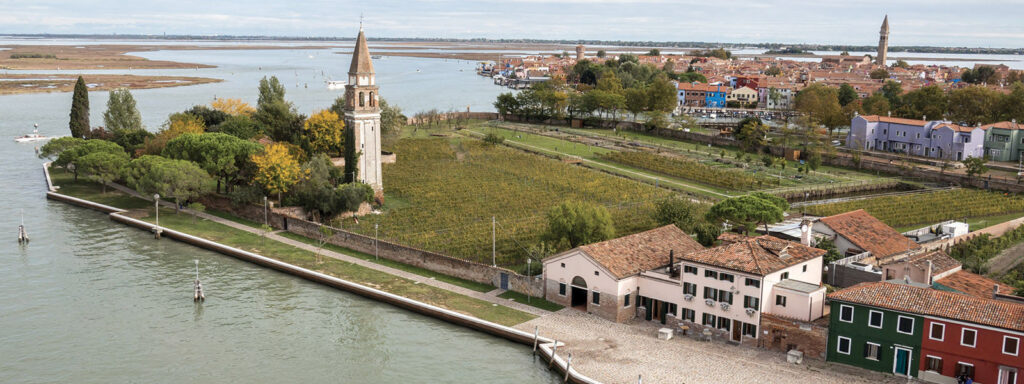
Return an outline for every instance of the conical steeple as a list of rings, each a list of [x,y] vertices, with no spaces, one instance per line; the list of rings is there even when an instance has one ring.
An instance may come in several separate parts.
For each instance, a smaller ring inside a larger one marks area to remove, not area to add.
[[[360,74],[370,74],[374,73],[374,70],[362,26],[361,25],[354,49],[352,60],[349,71],[349,75]]]
[[[880,32],[883,34],[888,34],[889,32],[889,27],[887,15],[885,15],[881,28]]]

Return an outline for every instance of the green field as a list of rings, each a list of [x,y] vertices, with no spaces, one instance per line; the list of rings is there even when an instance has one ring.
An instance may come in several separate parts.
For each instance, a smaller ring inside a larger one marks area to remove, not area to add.
[[[908,230],[947,220],[966,220],[972,226],[971,230],[978,229],[1024,215],[1024,197],[1020,196],[972,189],[957,189],[923,193],[918,193],[896,196],[887,196],[807,206],[806,212],[813,215],[828,216],[859,209],[863,209],[876,218],[895,228]]]
[[[652,228],[655,224],[651,216],[655,200],[669,196],[672,192],[649,185],[501,146],[490,145],[474,138],[403,138],[391,148],[398,154],[397,164],[386,164],[383,170],[386,198],[384,215],[363,217],[358,224],[346,220],[344,228],[373,236],[375,224],[379,224],[379,236],[394,242],[487,264],[491,263],[492,217],[496,219],[497,264],[512,267],[524,264],[528,249],[538,243],[546,224],[545,216],[551,207],[569,200],[590,202],[606,206],[612,215],[617,234],[624,235]],[[390,200],[401,201],[400,207],[390,207]]]

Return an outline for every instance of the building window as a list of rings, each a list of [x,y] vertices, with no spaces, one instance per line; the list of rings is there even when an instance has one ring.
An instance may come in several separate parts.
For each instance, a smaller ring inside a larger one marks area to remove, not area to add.
[[[976,343],[976,330],[964,328],[961,335],[961,345],[964,346],[975,347]]]
[[[746,278],[745,281],[745,285],[757,288],[760,288],[760,281],[756,279]]]
[[[730,329],[730,319],[722,317],[718,317],[718,328],[725,331],[729,331]]]
[[[742,333],[744,336],[748,336],[754,338],[758,337],[757,336],[757,326],[753,324],[742,323]]]
[[[678,316],[678,308],[676,304],[672,303],[670,303],[668,308],[668,312],[673,316]]]
[[[684,273],[688,273],[690,274],[697,275],[698,271],[697,267],[693,266],[684,266]]]
[[[718,278],[718,275],[716,271],[709,270],[705,270],[705,277],[716,279]]]
[[[696,284],[690,283],[683,283],[683,293],[691,295],[696,296],[697,287]]]
[[[931,325],[929,336],[930,339],[938,341],[944,341],[944,324],[932,322]]]
[[[871,310],[869,312],[869,319],[868,326],[875,328],[882,328],[883,324],[883,313],[879,311]]]
[[[913,334],[914,322],[915,322],[913,318],[902,316],[898,316],[897,331],[903,334]]]
[[[778,306],[785,307],[786,305],[786,297],[781,295],[776,295],[776,305]]]
[[[595,292],[592,293],[592,303],[595,305],[600,305],[600,293],[595,291]]]
[[[560,266],[561,264],[561,268],[565,268],[565,263],[561,263]]]
[[[624,297],[624,307],[629,307],[630,305],[630,298],[631,294],[630,293],[626,293]]]
[[[1003,343],[1003,353],[1008,355],[1017,356],[1019,347],[1019,339],[1015,337],[1008,336],[1004,336]]]
[[[719,279],[723,281],[735,282],[734,281],[734,276],[731,274],[726,273],[722,273],[719,275]]]
[[[806,264],[802,266],[802,272],[807,272],[807,266]]]
[[[942,373],[942,360],[940,357],[928,355],[925,360],[926,364],[926,370],[931,371],[938,373]]]
[[[693,322],[695,318],[695,311],[685,308],[682,311],[682,318],[680,319]]]
[[[720,290],[719,293],[719,299],[718,301],[725,303],[727,303],[731,305],[733,302],[733,293],[729,291],[724,290]]]
[[[718,299],[718,290],[710,287],[705,287],[704,290],[704,296],[702,296],[706,299],[711,299],[717,301]]]
[[[789,279],[789,272],[785,272],[781,274],[781,280],[784,280]]]
[[[559,283],[559,295],[562,296],[566,296],[566,293],[567,287],[565,283]]]
[[[751,308],[755,310],[759,310],[759,298],[750,296],[744,296],[744,308]]]
[[[837,348],[837,352],[848,355],[850,354],[851,344],[851,339],[843,336],[838,336]]]
[[[956,369],[956,377],[963,376],[968,377],[973,379],[975,372],[974,365],[969,363],[962,362],[958,362]]]
[[[597,276],[599,276],[599,271],[594,271],[594,275]]]
[[[716,316],[706,313],[705,312],[702,316],[702,324],[706,326],[713,327],[715,326],[716,320]]]
[[[864,358],[877,361],[881,359],[881,352],[880,345],[875,343],[867,342],[864,349]]]
[[[852,306],[844,305],[840,305],[840,309],[839,320],[843,322],[852,323],[853,321],[854,308]]]

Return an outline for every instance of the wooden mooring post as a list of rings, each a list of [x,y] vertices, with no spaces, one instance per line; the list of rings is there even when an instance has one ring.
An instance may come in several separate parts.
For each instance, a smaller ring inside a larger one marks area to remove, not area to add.
[[[198,260],[195,260],[196,270],[196,274],[194,290],[194,302],[200,302],[205,300],[205,297],[201,283],[199,279],[198,268]]]
[[[558,342],[557,340],[554,340],[554,344],[553,344],[551,356],[549,362],[549,369],[551,368],[554,361],[555,361]]]
[[[535,356],[537,352],[539,333],[539,326],[535,326],[534,340],[533,343],[533,353]]]
[[[567,362],[565,370],[564,382],[568,382],[568,381],[570,374],[570,370],[571,366],[572,356],[571,352],[569,352],[567,358]]]

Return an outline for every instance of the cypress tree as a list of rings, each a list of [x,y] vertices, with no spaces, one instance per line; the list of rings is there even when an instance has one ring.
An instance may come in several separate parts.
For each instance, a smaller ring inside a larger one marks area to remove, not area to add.
[[[355,146],[356,143],[355,138],[354,127],[345,127],[344,132],[345,139],[344,152],[344,157],[345,161],[344,168],[344,179],[346,183],[352,183],[358,181],[356,177],[357,165],[359,154]]]
[[[89,116],[89,106],[88,89],[84,81],[83,77],[79,76],[74,88],[72,104],[70,114],[70,119],[69,126],[72,137],[79,138],[84,138],[89,131],[90,127]]]

